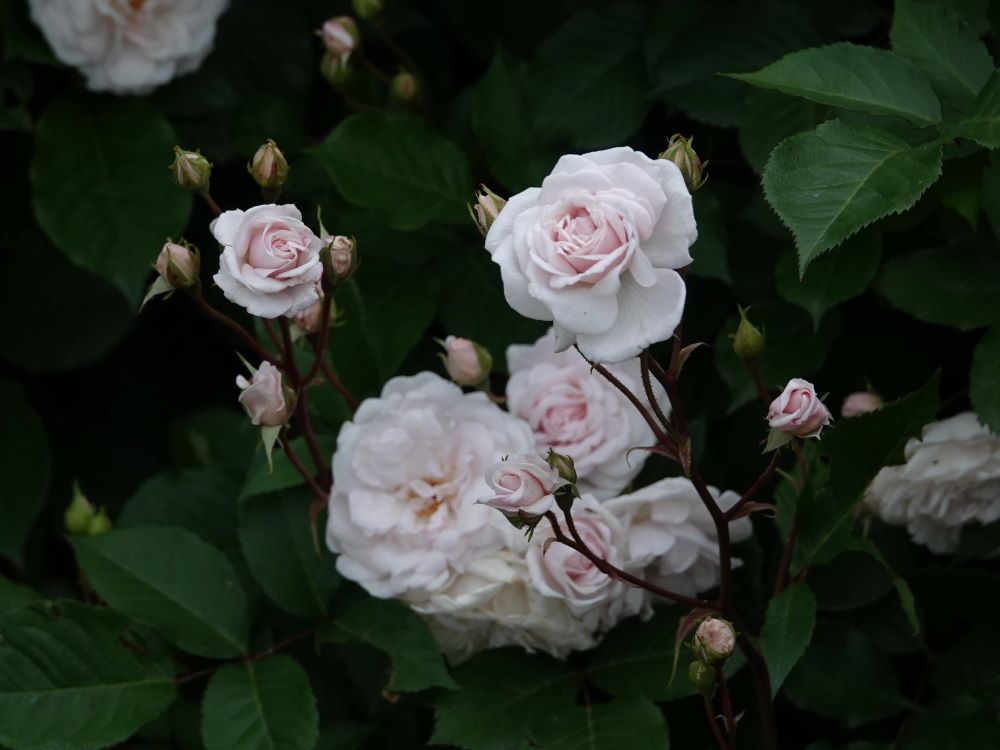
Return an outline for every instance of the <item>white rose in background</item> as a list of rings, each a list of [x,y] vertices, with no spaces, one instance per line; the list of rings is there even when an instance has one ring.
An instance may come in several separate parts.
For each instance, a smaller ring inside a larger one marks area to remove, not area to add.
[[[180,75],[196,70],[212,48],[218,18],[228,6],[228,0],[29,0],[32,19],[39,26],[56,56],[61,62],[78,68],[86,78],[87,87],[94,91],[110,91],[117,94],[141,94],[146,93]]]
[[[484,245],[500,268],[507,301],[516,311],[529,318],[554,321],[557,343],[561,350],[575,343],[590,360],[615,363],[636,356],[649,345],[669,338],[682,317],[686,286],[676,270],[691,263],[689,248],[698,237],[691,199],[680,170],[670,161],[654,160],[625,146],[587,154],[563,156],[539,188],[530,188],[510,198],[489,229]]]
[[[531,346],[513,345],[507,349],[508,370],[511,374],[506,387],[507,406],[509,411],[527,422],[535,435],[536,450],[544,454],[550,449],[570,456],[574,461],[581,491],[605,499],[615,496],[640,472],[648,453],[633,448],[652,445],[655,441],[650,427],[624,395],[591,367],[579,353],[571,350],[555,352],[555,333],[551,330]],[[608,367],[633,393],[643,394],[638,360]],[[669,407],[664,388],[653,381],[654,392],[665,412],[669,415]]]
[[[318,284],[324,271],[319,257],[322,242],[302,220],[300,212],[294,205],[258,205],[246,211],[234,210],[223,212],[211,225],[212,233],[223,248],[220,258],[220,269],[213,279],[229,300],[246,308],[250,314],[266,318],[291,316],[312,306],[319,299]]]
[[[643,577],[676,592],[692,596],[716,586],[719,579],[719,557],[714,524],[695,488],[688,479],[679,477],[664,479],[634,492],[606,502],[604,506],[622,521],[628,542],[629,565],[644,571]],[[730,538],[733,543],[748,539],[752,530],[749,518],[743,518],[730,523]],[[709,486],[709,491],[724,511],[738,502],[739,495],[731,491],[721,492]]]
[[[865,502],[883,520],[890,524],[905,525],[916,543],[925,545],[938,555],[955,550],[963,526],[972,523],[988,524],[1000,520],[1000,439],[979,423],[974,413],[966,412],[924,427],[922,439],[910,439],[905,448],[906,465],[883,468],[866,491]]]
[[[483,477],[487,469],[506,455],[532,450],[531,432],[524,423],[500,409],[482,392],[463,394],[460,388],[429,371],[410,377],[396,377],[386,384],[380,397],[364,400],[353,419],[342,426],[333,460],[335,484],[331,494],[326,539],[330,548],[340,555],[336,564],[342,575],[357,582],[378,598],[397,597],[411,603],[421,603],[448,586],[475,561],[495,555],[503,543],[495,524],[509,525],[496,511],[476,502],[490,491]]]

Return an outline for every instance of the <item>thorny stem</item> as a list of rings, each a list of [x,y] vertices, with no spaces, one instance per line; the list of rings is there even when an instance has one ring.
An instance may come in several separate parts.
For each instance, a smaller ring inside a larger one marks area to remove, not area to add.
[[[662,410],[653,391],[650,379],[650,363],[651,357],[649,351],[647,350],[642,353],[640,360],[640,365],[641,377],[646,396],[649,403],[664,429],[669,430],[671,426],[670,421]]]
[[[316,496],[317,500],[321,500],[325,503],[327,499],[327,495],[323,490],[292,448],[290,443],[284,435],[280,440],[282,446],[290,462],[299,474],[303,476],[310,488]]]
[[[282,361],[270,353],[241,325],[237,321],[213,307],[206,301],[198,290],[188,292],[188,297],[193,300],[200,311],[204,314],[222,324],[235,333],[250,350],[260,359],[268,362],[278,367],[282,367]]]
[[[719,750],[729,750],[729,746],[722,734],[716,717],[711,698],[704,695],[703,700],[706,712],[706,716],[714,738]]]
[[[744,494],[737,503],[724,513],[726,521],[730,521],[738,516],[740,510],[755,497],[771,478],[776,470],[780,455],[780,450],[775,450],[769,463],[765,469],[748,490]]]
[[[716,682],[718,686],[726,725],[728,738],[730,747],[735,747],[736,739],[736,722],[726,677],[721,666],[715,666]]]
[[[316,469],[323,482],[327,484],[331,484],[325,460],[317,442],[309,417],[306,389],[303,384],[295,359],[290,327],[287,317],[281,317],[280,323],[286,366],[285,370],[289,377],[292,387],[297,392],[297,400],[295,411],[299,421],[299,425]]]
[[[260,661],[284,649],[313,634],[317,629],[319,625],[313,625],[286,638],[257,653],[247,656],[242,659],[243,664],[252,664]],[[221,668],[234,662],[222,662],[207,668],[175,677],[174,684],[179,685],[213,674]]]

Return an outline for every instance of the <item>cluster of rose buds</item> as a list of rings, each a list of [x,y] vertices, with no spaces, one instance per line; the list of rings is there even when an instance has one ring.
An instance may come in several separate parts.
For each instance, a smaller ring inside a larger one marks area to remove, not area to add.
[[[105,508],[98,509],[85,497],[78,484],[74,484],[74,496],[64,514],[64,524],[68,533],[77,536],[98,536],[111,530],[113,526]]]
[[[717,681],[716,669],[724,663],[734,652],[736,643],[736,633],[732,623],[718,617],[709,617],[702,621],[695,632],[692,645],[695,657],[689,668],[689,677],[692,683],[701,694],[709,697],[714,694]]]

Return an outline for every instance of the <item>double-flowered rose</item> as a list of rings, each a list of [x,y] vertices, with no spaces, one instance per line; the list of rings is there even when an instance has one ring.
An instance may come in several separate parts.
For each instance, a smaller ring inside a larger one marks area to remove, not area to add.
[[[906,526],[914,540],[937,553],[946,553],[955,550],[963,526],[974,523],[989,524],[1000,520],[1000,439],[979,423],[974,413],[965,412],[925,427],[921,438],[908,441],[904,452],[906,461],[903,466],[884,467],[876,476],[865,495],[866,504],[886,523]]]
[[[770,404],[767,417],[770,427],[775,430],[803,438],[819,437],[823,427],[829,424],[831,420],[830,412],[820,399],[812,383],[798,378],[793,378],[788,383],[782,393]]]
[[[485,242],[494,262],[500,266],[506,300],[515,310],[529,318],[553,321],[559,350],[576,344],[590,360],[615,363],[636,356],[650,344],[668,339],[681,319],[685,298],[685,284],[676,270],[691,263],[689,248],[698,236],[689,193],[678,166],[665,160],[654,160],[629,148],[622,147],[581,155],[564,155],[539,188],[530,188],[510,198],[489,229]]]
[[[213,235],[222,247],[219,272],[212,278],[229,300],[246,308],[250,314],[266,318],[289,316],[308,308],[319,299],[318,284],[324,272],[319,256],[322,242],[302,220],[301,213],[294,205],[259,205],[246,211],[234,210],[224,212],[212,224]]]
[[[483,504],[500,511],[506,516],[513,518],[535,518],[551,510],[555,502],[555,492],[566,483],[560,476],[559,472],[537,454],[516,454],[508,457],[490,467],[485,474],[485,479],[490,489],[490,494],[478,500]]]
[[[57,58],[64,63],[78,68],[84,74],[88,89],[123,94],[143,94],[177,76],[196,70],[212,48],[218,18],[228,5],[228,0],[29,0],[31,16],[41,29]]]
[[[506,390],[508,410],[530,424],[535,437],[536,450],[541,453],[551,450],[570,456],[574,461],[581,491],[588,492],[603,500],[618,494],[640,471],[647,456],[643,450],[631,450],[655,443],[651,429],[640,414],[622,393],[592,368],[577,351],[555,352],[555,335],[551,330],[532,345],[513,345],[507,349],[508,370],[511,374]],[[609,367],[614,375],[634,393],[643,393],[638,360]],[[669,413],[666,395],[661,386],[656,382],[652,388],[665,412]]]

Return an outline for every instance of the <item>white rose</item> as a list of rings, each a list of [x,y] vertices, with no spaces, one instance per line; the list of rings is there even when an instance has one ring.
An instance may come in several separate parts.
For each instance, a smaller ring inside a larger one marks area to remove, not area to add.
[[[226,211],[213,221],[211,229],[222,249],[219,272],[212,278],[229,300],[246,308],[250,314],[266,318],[291,316],[314,305],[321,296],[317,286],[324,272],[319,256],[323,243],[302,220],[300,211],[293,205],[269,205],[257,206],[246,211],[238,210]]]
[[[921,439],[910,439],[905,448],[906,465],[883,468],[866,491],[865,502],[883,520],[890,524],[905,525],[915,541],[940,554],[953,551],[958,543],[962,526],[972,523],[988,524],[1000,520],[1000,440],[979,423],[974,413],[966,412],[925,427]]]
[[[555,352],[555,334],[551,330],[531,346],[515,345],[507,349],[508,370],[511,374],[506,389],[508,411],[527,421],[534,433],[537,451],[544,453],[550,449],[569,456],[574,460],[581,491],[606,499],[617,495],[642,469],[648,453],[633,448],[652,445],[655,441],[650,427],[636,409],[620,391],[592,368],[577,351]],[[639,364],[636,360],[608,367],[636,395],[643,393]],[[665,413],[670,411],[665,391],[657,382],[652,381],[654,392]]]
[[[334,487],[331,494],[326,539],[330,548],[340,555],[336,564],[342,575],[357,582],[377,597],[398,597],[414,604],[444,589],[476,560],[493,555],[503,543],[492,522],[507,524],[497,513],[475,501],[489,492],[483,473],[504,455],[531,450],[531,432],[524,423],[498,408],[482,392],[463,394],[460,388],[429,371],[410,377],[396,377],[386,384],[380,397],[364,400],[351,421],[342,426],[333,460]]]
[[[650,580],[678,593],[693,596],[716,585],[719,579],[719,558],[716,533],[711,517],[690,480],[679,477],[663,479],[637,491],[606,502],[604,506],[622,520],[628,542],[629,565],[644,570],[643,576]],[[738,542],[748,538],[752,530],[749,518],[743,518],[730,523],[731,542]],[[739,494],[730,491],[721,492],[709,486],[709,491],[724,511],[738,502]]]
[[[212,48],[217,20],[228,5],[228,0],[29,0],[32,19],[41,29],[57,58],[64,63],[78,68],[86,78],[87,88],[96,91],[110,91],[117,94],[144,94],[182,74],[196,70]]]
[[[528,546],[527,561],[531,584],[542,595],[563,601],[591,632],[607,629],[625,617],[641,612],[650,605],[645,590],[624,583],[603,573],[583,554],[562,543],[551,541],[555,534],[547,522],[537,526]],[[604,506],[591,497],[585,496],[573,504],[572,513],[574,524],[581,538],[595,555],[617,567],[633,573],[625,534],[619,520]],[[566,536],[571,536],[565,521],[560,518],[560,525]]]
[[[581,155],[564,155],[539,188],[531,188],[510,198],[490,228],[484,244],[501,271],[507,302],[525,317],[553,321],[560,350],[576,344],[590,360],[613,363],[634,357],[651,344],[670,338],[682,316],[686,286],[676,270],[691,263],[689,248],[698,236],[689,193],[680,170],[672,162],[651,159],[631,149],[622,147]]]

